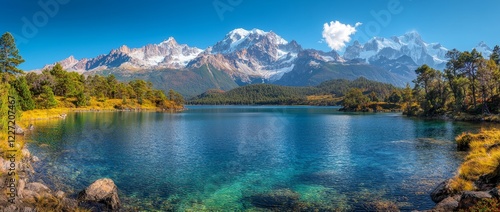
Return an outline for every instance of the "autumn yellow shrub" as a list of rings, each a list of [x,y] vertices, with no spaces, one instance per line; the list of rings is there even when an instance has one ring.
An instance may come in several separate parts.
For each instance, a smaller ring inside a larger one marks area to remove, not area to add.
[[[457,145],[470,150],[464,161],[458,169],[458,174],[452,179],[451,186],[455,191],[474,190],[474,181],[478,180],[480,176],[491,173],[500,165],[500,130],[495,129],[491,130],[483,130],[478,133],[464,133],[456,137]]]

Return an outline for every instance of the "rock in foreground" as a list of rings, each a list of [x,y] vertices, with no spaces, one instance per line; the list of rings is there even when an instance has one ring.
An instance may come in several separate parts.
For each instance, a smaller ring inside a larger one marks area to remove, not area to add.
[[[120,205],[120,201],[118,195],[118,191],[117,187],[113,181],[113,180],[106,178],[100,179],[96,181],[84,190],[80,192],[78,196],[78,200],[88,204],[103,204],[110,210],[114,211],[118,211]]]
[[[453,195],[453,190],[450,185],[451,181],[451,179],[448,179],[438,185],[431,193],[431,199],[436,203],[438,203],[447,198]]]

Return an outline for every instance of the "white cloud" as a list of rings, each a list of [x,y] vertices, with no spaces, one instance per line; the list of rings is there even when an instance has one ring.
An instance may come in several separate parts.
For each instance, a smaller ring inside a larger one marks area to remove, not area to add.
[[[338,21],[332,21],[329,23],[325,23],[324,26],[322,35],[325,41],[331,49],[336,50],[340,50],[346,46],[346,43],[350,42],[351,38],[352,35],[356,33],[356,28],[362,24],[363,23],[357,23],[353,26],[352,26],[348,24],[343,24]]]

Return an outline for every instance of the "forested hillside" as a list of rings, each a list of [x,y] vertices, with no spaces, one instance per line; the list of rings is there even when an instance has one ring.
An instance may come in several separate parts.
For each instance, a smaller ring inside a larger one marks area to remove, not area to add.
[[[312,87],[299,87],[283,86],[267,84],[254,84],[233,89],[227,92],[219,90],[211,90],[192,99],[187,103],[192,104],[207,104],[218,105],[222,104],[247,105],[264,105],[268,104],[279,105],[338,105],[342,99],[338,97],[344,96],[348,91],[355,88],[372,97],[373,100],[383,100],[389,97],[391,93],[399,89],[392,85],[368,80],[364,78],[360,78],[353,81],[343,79],[326,81],[317,86]]]

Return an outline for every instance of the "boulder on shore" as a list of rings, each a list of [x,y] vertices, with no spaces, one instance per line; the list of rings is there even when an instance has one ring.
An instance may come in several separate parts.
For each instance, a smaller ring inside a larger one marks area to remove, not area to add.
[[[446,198],[437,204],[431,211],[434,212],[443,212],[454,211],[458,208],[461,195],[456,195],[455,196],[449,197]]]
[[[439,184],[431,193],[431,199],[436,203],[438,203],[447,198],[453,195],[453,192],[450,185],[451,181],[451,179],[448,179]]]
[[[78,196],[78,200],[86,203],[95,204],[93,203],[103,204],[109,209],[113,211],[118,211],[120,205],[120,201],[118,195],[118,191],[117,187],[113,181],[113,180],[106,178],[96,180],[96,181],[89,186],[84,190],[80,192]]]
[[[492,197],[493,196],[489,193],[484,191],[466,191],[462,193],[458,206],[459,209],[467,209],[473,206],[478,202],[484,199],[491,199]]]
[[[14,133],[17,135],[24,135],[25,132],[24,131],[20,126],[16,124],[14,127]]]

